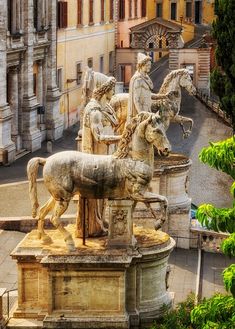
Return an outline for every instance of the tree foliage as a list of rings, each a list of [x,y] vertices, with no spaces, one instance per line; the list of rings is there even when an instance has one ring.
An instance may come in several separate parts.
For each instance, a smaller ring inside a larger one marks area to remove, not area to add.
[[[217,16],[216,20],[213,23],[213,36],[216,40],[217,44],[215,55],[216,53],[216,60],[219,67],[215,69],[211,76],[211,86],[215,93],[219,96],[221,107],[231,118],[232,120],[233,129],[235,130],[235,42],[234,44],[235,36],[235,1],[231,0],[215,0],[215,13]]]
[[[194,306],[194,301],[195,297],[194,294],[190,294],[187,298],[185,302],[182,302],[177,305],[176,309],[170,310],[166,310],[166,312],[164,316],[159,320],[152,325],[150,329],[187,329],[192,328],[191,324],[190,313]]]
[[[231,296],[227,296],[217,295],[213,297],[204,301],[199,305],[192,310],[191,315],[191,320],[194,328],[207,329],[229,329],[234,328],[235,320],[235,299]]]
[[[204,204],[199,207],[196,216],[202,225],[206,226],[207,228],[218,232],[219,231],[230,233],[230,235],[222,244],[222,251],[230,257],[235,256],[235,203],[234,201],[231,208],[216,208],[215,206],[208,204]],[[235,139],[234,136],[226,140],[215,143],[210,143],[210,147],[203,148],[199,156],[200,160],[205,163],[216,169],[226,173],[235,179]],[[223,272],[224,282],[226,290],[231,292],[235,298],[235,266],[231,266]],[[235,181],[230,190],[234,199],[235,197]]]

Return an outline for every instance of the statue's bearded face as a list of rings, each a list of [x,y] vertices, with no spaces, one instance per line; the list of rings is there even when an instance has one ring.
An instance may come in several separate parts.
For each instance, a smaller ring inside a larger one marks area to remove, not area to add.
[[[151,69],[151,61],[150,60],[148,61],[142,66],[142,70],[146,73],[149,73]]]
[[[107,101],[110,101],[112,97],[114,94],[114,88],[110,89],[106,94],[106,97]]]

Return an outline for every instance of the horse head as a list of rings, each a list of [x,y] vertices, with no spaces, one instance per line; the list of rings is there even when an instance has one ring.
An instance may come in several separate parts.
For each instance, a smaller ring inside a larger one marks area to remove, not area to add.
[[[182,73],[180,77],[179,82],[180,86],[184,88],[192,95],[196,95],[196,89],[194,85],[193,84],[192,79],[190,75],[188,70],[186,69],[182,69]]]
[[[166,135],[164,125],[161,118],[159,114],[155,114],[146,112],[146,114],[148,113],[147,117],[144,121],[139,124],[139,133],[143,135],[145,138],[147,142],[154,145],[157,149],[159,154],[162,155],[168,155],[171,150],[171,146],[169,141]]]

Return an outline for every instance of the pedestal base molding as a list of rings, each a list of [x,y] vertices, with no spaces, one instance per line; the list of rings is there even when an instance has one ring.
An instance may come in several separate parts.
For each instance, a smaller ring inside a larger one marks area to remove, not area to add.
[[[134,233],[137,243],[135,248],[119,249],[107,248],[107,237],[87,239],[86,246],[82,246],[82,239],[75,238],[76,251],[72,253],[67,253],[65,243],[60,235],[52,230],[47,232],[54,242],[50,245],[44,245],[38,240],[36,230],[29,233],[13,252],[12,257],[18,260],[18,307],[13,317],[44,319],[42,328],[64,328],[68,327],[81,329],[90,328],[120,328],[124,329],[144,327],[151,324],[155,318],[162,315],[162,309],[163,303],[171,308],[172,302],[171,294],[166,290],[166,273],[168,257],[174,246],[174,241],[165,233],[139,227],[134,227]],[[68,231],[74,232],[75,227],[69,224]]]

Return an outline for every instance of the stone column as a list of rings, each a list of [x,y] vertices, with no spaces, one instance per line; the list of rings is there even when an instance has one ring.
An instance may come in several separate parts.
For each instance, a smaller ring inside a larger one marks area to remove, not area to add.
[[[37,111],[38,103],[35,95],[33,89],[33,64],[34,42],[34,35],[33,12],[33,0],[28,0],[23,4],[25,5],[24,30],[24,43],[28,50],[25,53],[23,63],[23,70],[24,74],[23,79],[23,91],[22,114],[23,131],[22,133],[23,147],[30,151],[34,151],[41,148],[41,134],[37,126]]]
[[[133,233],[133,215],[132,217],[133,209],[133,201],[129,200],[108,200],[109,212],[109,230],[108,243],[108,247],[117,248],[121,248],[134,247],[136,243]]]
[[[60,114],[59,103],[60,97],[61,95],[57,86],[56,76],[57,74],[56,57],[57,39],[56,24],[56,20],[57,0],[51,0],[48,4],[48,11],[49,15],[48,20],[51,27],[48,33],[48,38],[50,42],[50,45],[47,56],[47,64],[48,62],[47,71],[47,94],[46,98],[47,102],[46,107],[46,116],[47,138],[56,140],[62,137],[64,125],[64,117]]]
[[[12,139],[15,143],[16,147],[16,149],[20,149],[17,141],[19,133],[18,116],[19,101],[18,82],[18,71],[19,73],[18,67],[12,67],[14,68],[10,68],[9,75],[9,104],[13,115],[11,125],[11,133]]]
[[[0,11],[1,15],[0,26],[0,77],[1,75],[0,84],[0,163],[5,162],[13,162],[15,158],[15,145],[11,139],[11,122],[12,114],[9,106],[8,105],[6,99],[7,85],[6,66],[7,68],[6,50],[6,46],[7,16],[7,1],[0,1]]]

